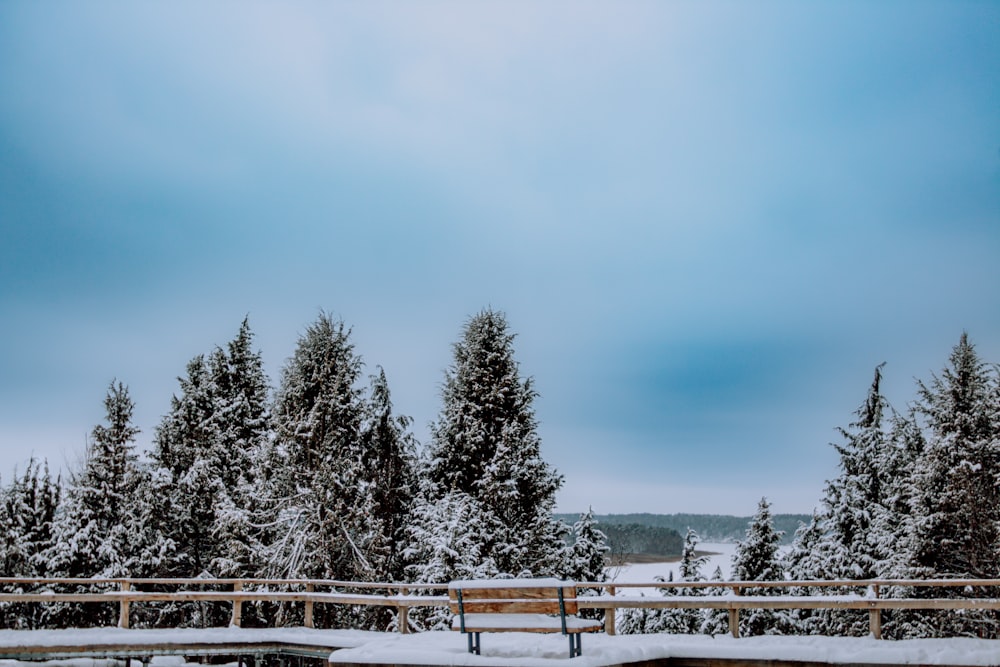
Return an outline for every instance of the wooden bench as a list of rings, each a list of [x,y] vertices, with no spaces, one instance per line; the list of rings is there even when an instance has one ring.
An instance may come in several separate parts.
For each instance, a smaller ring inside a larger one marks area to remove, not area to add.
[[[504,632],[561,633],[569,638],[570,658],[582,655],[581,633],[600,631],[603,627],[601,622],[577,618],[576,588],[574,582],[550,579],[511,579],[454,581],[449,584],[449,601],[451,612],[455,615],[451,629],[467,634],[469,653],[480,654],[480,633],[485,632]]]

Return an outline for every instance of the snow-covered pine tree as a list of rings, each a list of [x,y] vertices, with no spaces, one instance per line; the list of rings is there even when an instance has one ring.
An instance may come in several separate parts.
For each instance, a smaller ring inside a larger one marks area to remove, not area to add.
[[[563,480],[541,458],[537,424],[532,404],[536,394],[530,378],[522,381],[513,350],[514,338],[502,313],[487,308],[465,324],[461,340],[453,346],[454,361],[446,373],[442,394],[443,404],[439,418],[432,426],[429,473],[438,497],[458,491],[476,498],[495,515],[500,529],[485,551],[503,573],[542,575],[555,573],[560,569],[562,525],[551,518],[556,493]]]
[[[174,551],[156,575],[172,577],[193,577],[210,575],[209,565],[216,552],[213,530],[216,500],[222,489],[222,467],[213,450],[219,440],[218,422],[214,417],[216,405],[216,393],[211,371],[203,356],[199,355],[188,363],[185,377],[179,379],[180,393],[172,397],[170,410],[157,428],[151,458],[154,467],[152,495],[157,498],[161,508],[159,527],[165,537],[173,543]]]
[[[919,398],[917,407],[927,422],[927,443],[917,467],[910,573],[914,577],[975,578],[997,578],[1000,574],[1000,434],[996,403],[998,379],[996,369],[981,361],[967,335],[963,333],[940,377],[933,376],[930,384],[918,383]],[[922,635],[934,634],[996,637],[1000,628],[996,614],[970,612],[963,614],[947,613],[929,614],[922,628],[916,619],[912,631]],[[934,591],[934,595],[983,597],[991,594],[985,589],[949,588]]]
[[[881,392],[883,363],[875,368],[873,380],[864,402],[855,413],[856,419],[849,427],[839,429],[844,442],[833,446],[839,454],[840,475],[826,483],[823,511],[818,521],[820,533],[809,558],[798,562],[796,575],[808,579],[872,579],[881,576],[880,566],[890,555],[885,549],[888,541],[874,531],[885,524],[884,518],[893,480],[887,478],[882,469],[892,446],[884,425],[886,413],[892,409]],[[869,631],[867,613],[853,610],[818,610],[814,613],[800,614],[808,617],[811,632],[841,636],[866,636]],[[863,590],[847,588],[823,591],[832,594],[864,593]],[[805,571],[805,564],[813,565],[813,571]],[[814,537],[810,532],[805,537]]]
[[[373,541],[373,556],[374,577],[381,581],[403,581],[405,576],[402,549],[406,542],[405,528],[417,494],[416,442],[409,430],[411,420],[405,416],[394,416],[389,389],[384,370],[379,366],[377,374],[370,377],[371,386],[365,410],[361,433],[362,463],[372,477],[374,498],[373,517],[380,531]]]
[[[210,359],[210,369],[216,394],[215,419],[218,425],[217,455],[221,457],[222,486],[216,504],[213,531],[217,545],[211,568],[220,577],[254,576],[262,566],[263,542],[268,537],[255,527],[260,525],[259,487],[266,473],[262,468],[271,444],[270,391],[260,352],[253,349],[253,336],[246,317],[236,337],[227,344],[225,351],[218,347]]]
[[[594,517],[592,507],[573,525],[570,535],[571,542],[566,552],[566,556],[561,575],[570,580],[580,582],[607,582],[607,561],[610,550],[605,533],[599,529],[598,522]],[[604,611],[587,609],[580,612],[580,616],[599,620],[604,618]],[[577,593],[582,596],[599,594],[599,589],[581,589]]]
[[[414,583],[446,584],[451,580],[494,578],[498,573],[495,563],[483,550],[489,542],[489,535],[495,529],[494,518],[476,499],[460,491],[452,491],[433,501],[423,494],[415,504],[410,522],[405,528],[409,540],[403,556],[409,564],[406,569],[408,580]],[[418,630],[450,629],[452,616],[447,608],[422,607],[411,610],[410,621]]]
[[[276,436],[274,461],[278,461],[267,493],[274,535],[263,574],[270,577],[299,577],[350,580],[371,580],[378,574],[372,561],[378,554],[379,536],[384,533],[379,520],[374,517],[376,497],[372,472],[365,470],[361,434],[364,407],[358,383],[362,363],[349,339],[350,330],[323,312],[300,338],[295,352],[284,367],[273,414]],[[357,623],[343,615],[351,611],[327,605],[316,611],[316,625],[330,624],[339,618],[342,623]]]
[[[824,550],[830,543],[825,541],[819,512],[814,510],[809,523],[800,525],[796,531],[790,548],[783,557],[783,568],[789,579],[802,581],[827,579],[826,566],[830,560]],[[823,610],[801,609],[789,610],[789,616],[797,633],[806,634],[822,634],[825,628],[825,620],[821,614]],[[790,594],[803,596],[824,594],[823,589],[815,587],[797,587],[790,590]]]
[[[738,543],[733,559],[733,579],[737,581],[780,581],[784,579],[783,569],[777,552],[782,533],[774,531],[770,507],[766,498],[762,498],[746,532],[746,539]],[[791,620],[786,610],[756,609],[742,611],[740,615],[740,636],[772,634],[788,634],[792,629]],[[744,595],[781,595],[781,589],[767,588],[744,589]]]
[[[0,570],[6,577],[37,577],[46,575],[46,561],[40,556],[52,545],[52,525],[60,497],[60,483],[51,479],[47,462],[41,464],[31,457],[22,476],[15,475],[10,487],[0,488]],[[42,627],[44,610],[37,605],[0,602],[0,627],[15,629],[36,629]],[[28,584],[0,586],[4,592],[31,592],[38,587]]]
[[[571,542],[568,549],[565,568],[561,573],[568,579],[581,582],[607,582],[606,570],[608,554],[610,550],[605,533],[600,530],[598,521],[594,518],[593,509],[589,507],[587,512],[581,515],[579,520],[572,525]]]
[[[263,539],[253,515],[260,512],[257,487],[260,465],[269,442],[268,386],[259,353],[252,351],[252,334],[245,318],[235,339],[224,349],[218,346],[207,358],[199,354],[188,364],[186,377],[179,379],[181,392],[172,398],[171,409],[158,427],[154,444],[150,496],[160,499],[161,511],[150,516],[150,524],[161,536],[160,544],[165,550],[156,575],[184,577],[255,577],[260,566]],[[226,621],[224,610],[217,606],[186,604],[172,611],[169,604],[159,607],[160,618],[152,623],[180,621],[200,625],[216,625]]]
[[[679,569],[679,581],[690,582],[700,582],[706,580],[701,570],[708,561],[707,556],[698,555],[697,548],[700,539],[696,531],[688,527],[685,537]],[[704,621],[702,610],[678,608],[660,610],[661,623],[662,627],[661,631],[676,634],[695,634],[701,632]],[[695,597],[703,594],[704,589],[696,588],[673,587],[673,594],[682,596]]]
[[[132,423],[134,404],[124,384],[112,381],[104,401],[107,424],[94,427],[88,444],[83,469],[72,473],[64,497],[53,522],[51,547],[43,553],[44,566],[50,576],[82,578],[132,576],[144,546],[136,509],[141,505],[137,489],[142,481],[135,451],[135,438],[139,431]],[[80,627],[110,625],[116,620],[117,610],[108,605],[86,603],[81,605],[48,605],[49,622],[61,627]]]
[[[730,631],[729,626],[727,609],[705,609],[703,613],[703,618],[700,630],[701,633],[714,636],[724,634]],[[711,596],[719,596],[727,594],[730,590],[721,585],[724,580],[721,567],[717,566],[709,580],[712,582],[719,582],[720,586],[714,586],[705,590],[705,594]]]

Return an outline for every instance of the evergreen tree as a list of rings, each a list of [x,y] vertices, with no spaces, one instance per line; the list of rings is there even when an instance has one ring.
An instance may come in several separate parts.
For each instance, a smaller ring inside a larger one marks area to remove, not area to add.
[[[384,370],[380,367],[377,374],[371,377],[370,396],[366,405],[361,434],[363,465],[372,478],[373,498],[372,517],[380,530],[375,540],[374,550],[378,556],[375,578],[385,581],[402,581],[405,575],[401,546],[406,543],[405,530],[417,493],[416,452],[415,440],[409,431],[410,419],[404,416],[393,416],[390,394]]]
[[[920,382],[918,388],[920,397],[917,407],[927,423],[927,443],[919,461],[915,480],[910,575],[916,577],[971,578],[997,578],[1000,573],[1000,429],[996,415],[997,372],[981,361],[967,335],[963,333],[940,377],[934,375],[929,385]],[[923,635],[934,634],[996,637],[1000,627],[995,613],[970,613],[962,614],[933,614],[921,628],[918,621],[908,630]],[[948,588],[934,591],[934,595],[983,597],[989,595],[989,590]],[[931,594],[917,590],[916,594]]]
[[[567,556],[565,568],[562,573],[568,579],[580,582],[603,582],[607,581],[606,569],[609,550],[605,533],[598,527],[599,523],[594,517],[593,511],[590,507],[572,527],[571,537],[572,541],[567,552]]]
[[[463,331],[462,339],[453,346],[454,361],[446,373],[440,417],[432,426],[429,475],[436,488],[437,498],[452,492],[465,493],[489,508],[497,520],[499,530],[485,550],[503,572],[515,575],[528,574],[541,575],[556,572],[560,567],[562,526],[551,518],[556,493],[563,481],[541,458],[537,425],[532,404],[536,395],[530,379],[522,381],[513,350],[514,333],[509,332],[504,314],[486,309],[470,319]]]
[[[341,524],[343,517],[354,502],[361,461],[359,441],[363,408],[357,384],[362,361],[356,354],[343,323],[322,312],[300,339],[294,354],[285,366],[274,410],[278,457],[285,464],[277,471],[274,501],[281,530],[270,550],[268,575],[279,577],[348,578],[343,575],[355,570],[353,563],[357,557]]]
[[[829,560],[826,550],[830,544],[824,537],[820,514],[815,510],[809,523],[800,525],[796,532],[791,546],[783,559],[783,567],[789,579],[800,581],[827,579],[826,570]],[[807,634],[823,634],[826,628],[826,620],[823,614],[824,610],[802,609],[789,610],[789,617],[798,633]],[[826,590],[816,587],[797,587],[790,590],[793,595],[806,596],[824,594]]]
[[[187,577],[210,576],[209,564],[216,551],[212,531],[215,519],[216,499],[222,491],[222,462],[215,455],[214,449],[219,440],[219,423],[214,417],[216,394],[211,371],[203,356],[199,355],[187,364],[187,376],[179,379],[181,393],[172,397],[170,410],[157,429],[151,458],[157,471],[153,476],[152,495],[160,499],[161,511],[157,526],[174,547],[174,551],[157,574],[168,577]]]
[[[261,353],[253,349],[253,338],[248,321],[244,319],[236,337],[228,343],[225,352],[217,347],[210,365],[217,397],[214,417],[218,424],[218,443],[216,449],[222,475],[222,485],[216,502],[213,532],[217,547],[211,565],[212,571],[219,577],[255,576],[263,566],[263,549],[269,534],[261,529],[263,508],[260,502],[260,487],[265,484],[268,471],[263,468],[268,457],[272,434],[268,380],[264,371]]]
[[[815,530],[802,533],[802,537],[815,541],[809,554],[797,559],[795,575],[808,579],[872,579],[881,576],[883,564],[891,557],[892,545],[878,531],[888,529],[887,518],[889,502],[895,480],[886,476],[886,463],[892,456],[893,443],[886,431],[884,423],[886,415],[891,409],[881,392],[883,363],[876,367],[873,380],[864,402],[855,413],[857,418],[847,429],[839,429],[844,442],[833,445],[839,454],[841,473],[827,483],[823,511]],[[795,615],[801,618],[809,631],[831,635],[864,636],[870,632],[866,613],[853,610],[802,610]],[[864,593],[859,589],[839,588],[822,591],[831,594]],[[804,552],[804,545],[798,545],[795,551]]]
[[[694,634],[702,631],[705,616],[700,609],[677,608],[660,610],[662,631],[677,634]],[[706,580],[701,571],[709,558],[699,555],[697,551],[699,536],[695,531],[689,528],[686,533],[679,569],[679,580],[686,582],[700,582]],[[696,597],[702,595],[704,589],[697,588],[675,587],[672,591],[674,595],[689,597]]]
[[[358,384],[361,366],[344,324],[323,313],[300,339],[294,354],[285,366],[274,409],[276,444],[273,456],[275,474],[267,492],[270,524],[274,526],[274,540],[266,550],[265,576],[369,580],[377,579],[380,559],[385,559],[384,540],[386,529],[378,513],[375,471],[366,469],[367,456],[361,439],[366,410]],[[355,616],[353,610],[329,606],[317,611],[317,624],[346,623],[372,627],[383,615]]]
[[[573,526],[570,535],[571,542],[566,551],[565,561],[561,574],[564,578],[579,582],[607,582],[606,566],[610,549],[607,543],[607,538],[603,531],[598,528],[598,523],[595,519],[592,508],[588,509]],[[579,616],[598,620],[604,619],[604,611],[596,609],[583,609]],[[601,590],[592,588],[578,589],[578,595],[583,596],[597,595]]]
[[[52,525],[60,497],[59,482],[51,479],[47,462],[41,465],[32,457],[20,479],[16,473],[10,487],[0,489],[0,571],[6,577],[46,577],[47,564],[41,554],[52,546]],[[0,627],[15,629],[38,629],[44,622],[43,610],[36,605],[0,601]],[[39,588],[29,584],[0,586],[4,592],[32,592]]]
[[[470,495],[455,490],[433,501],[422,495],[413,510],[411,523],[405,527],[409,543],[403,555],[408,562],[407,575],[410,582],[442,584],[455,580],[492,578],[498,575],[496,564],[484,550],[492,532],[496,530],[495,517]],[[450,629],[452,616],[447,608],[413,608],[410,620],[418,630]]]
[[[704,609],[703,618],[701,628],[701,632],[712,636],[725,634],[730,631],[727,609]],[[721,596],[730,592],[730,590],[721,585],[705,589],[705,594],[711,596]],[[722,572],[721,567],[717,566],[710,578],[711,582],[723,582],[724,578]]]
[[[770,507],[766,498],[762,498],[746,532],[746,539],[738,543],[733,559],[733,578],[737,581],[780,581],[784,579],[783,569],[777,553],[781,535],[773,529]],[[771,634],[787,634],[792,628],[791,619],[785,610],[756,609],[740,612],[740,636]],[[766,587],[762,588],[744,589],[744,595],[779,595],[783,592],[778,588]]]
[[[132,576],[140,558],[143,531],[135,511],[140,502],[137,491],[141,481],[134,441],[139,431],[132,423],[134,405],[124,384],[112,382],[105,398],[107,424],[95,426],[89,441],[83,469],[71,475],[64,501],[55,516],[52,531],[52,545],[43,555],[48,573],[53,576],[79,578]],[[108,605],[85,604],[81,605],[49,605],[52,622],[63,627],[112,624],[118,611]]]

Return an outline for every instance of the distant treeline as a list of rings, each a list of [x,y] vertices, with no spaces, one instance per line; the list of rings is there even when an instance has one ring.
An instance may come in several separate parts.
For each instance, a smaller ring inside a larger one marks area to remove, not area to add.
[[[683,534],[690,528],[697,532],[702,541],[723,542],[743,540],[752,518],[727,515],[703,514],[667,514],[635,513],[631,514],[613,514],[595,515],[599,528],[607,534],[614,554],[617,543],[612,534],[642,534],[631,526],[667,529],[671,532],[653,538],[654,532],[649,532],[650,540],[658,544],[670,543],[674,550],[669,552],[647,551],[634,551],[630,553],[661,553],[665,555],[680,555]],[[773,514],[773,524],[775,531],[784,531],[781,544],[790,544],[797,529],[802,525],[810,522],[812,516],[805,514]],[[571,524],[579,515],[571,514],[558,514],[557,517]],[[672,532],[675,539],[668,536]]]
[[[624,524],[606,523],[599,519],[596,527],[606,535],[611,559],[621,556],[638,554],[669,557],[680,556],[683,548],[683,539],[677,531],[669,528],[632,523]]]

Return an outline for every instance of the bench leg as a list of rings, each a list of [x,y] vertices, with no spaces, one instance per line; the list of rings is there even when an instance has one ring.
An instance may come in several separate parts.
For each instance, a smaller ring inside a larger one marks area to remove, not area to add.
[[[476,632],[467,634],[468,640],[468,651],[470,654],[473,653],[477,655],[481,655],[480,638],[480,633]]]
[[[582,637],[582,633],[574,634],[568,634],[570,647],[569,657],[571,658],[583,655],[582,654],[582,645],[581,641]]]

